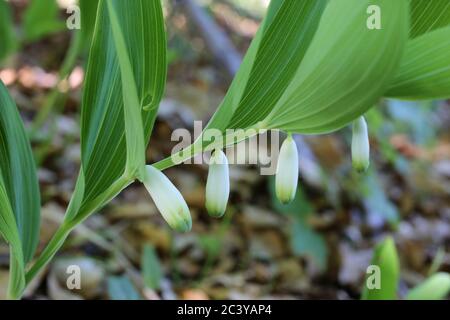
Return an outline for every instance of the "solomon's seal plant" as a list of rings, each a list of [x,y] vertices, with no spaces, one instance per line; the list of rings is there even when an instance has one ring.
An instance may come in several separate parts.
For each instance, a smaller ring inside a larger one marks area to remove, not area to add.
[[[368,164],[368,142],[365,122],[360,117],[383,97],[406,99],[433,99],[450,97],[450,14],[442,14],[449,3],[441,0],[272,0],[265,17],[226,95],[205,130],[214,129],[222,135],[222,139],[208,140],[200,136],[192,145],[150,166],[146,164],[145,153],[164,91],[167,69],[166,39],[161,0],[102,0],[89,2],[96,15],[92,22],[92,35],[79,37],[80,41],[91,41],[85,79],[81,113],[81,167],[72,197],[63,222],[43,251],[35,258],[35,251],[38,239],[40,202],[36,172],[29,142],[15,105],[4,86],[0,85],[0,232],[11,248],[9,298],[20,298],[26,286],[51,259],[75,227],[104,206],[135,180],[143,183],[169,225],[179,231],[191,229],[191,218],[186,204],[179,192],[161,171],[187,160],[199,153],[216,150],[212,158],[224,158],[220,149],[248,138],[263,130],[279,130],[289,134],[282,147],[277,175],[277,195],[283,203],[291,200],[296,188],[298,171],[296,146],[291,134],[321,134],[336,131],[354,122],[353,159],[357,169],[365,169]],[[224,213],[229,191],[227,165],[212,163],[207,185],[207,209],[212,216],[220,216]],[[7,5],[0,1],[0,59],[11,48],[3,39],[11,39]],[[377,5],[382,13],[381,29],[367,29],[367,7]],[[240,129],[231,140],[227,129]]]

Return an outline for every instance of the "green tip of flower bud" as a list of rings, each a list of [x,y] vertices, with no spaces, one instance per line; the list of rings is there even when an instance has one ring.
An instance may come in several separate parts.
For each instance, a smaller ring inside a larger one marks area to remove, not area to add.
[[[184,199],[179,191],[163,173],[152,166],[146,166],[145,178],[143,182],[146,188],[154,201],[156,206],[170,227],[179,232],[186,232],[191,230],[192,226],[192,221],[188,207]]]
[[[367,125],[365,120],[362,116],[353,122],[353,132],[351,149],[352,153],[352,163],[353,167],[357,172],[361,173],[366,172],[370,164],[370,147],[368,133]]]
[[[223,216],[225,212],[229,196],[230,191],[229,170],[227,157],[222,150],[215,150],[211,157],[206,188],[206,203],[205,205],[209,215],[216,218],[219,218]]]
[[[290,203],[295,197],[297,189],[299,171],[298,158],[298,152],[296,144],[291,135],[289,135],[282,145],[279,156],[278,160],[276,176],[275,183],[276,195],[280,202],[284,204]]]

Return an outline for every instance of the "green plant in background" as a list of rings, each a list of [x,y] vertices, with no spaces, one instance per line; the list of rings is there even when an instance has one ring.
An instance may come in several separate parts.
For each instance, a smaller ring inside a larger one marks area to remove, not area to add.
[[[398,286],[400,279],[400,265],[398,255],[393,238],[388,237],[380,243],[375,248],[372,260],[371,265],[379,268],[379,275],[376,271],[367,275],[362,295],[362,299],[369,300],[390,300],[397,299],[398,295]],[[411,300],[433,300],[444,299],[450,291],[450,275],[447,273],[437,273],[432,275],[422,283],[411,289],[406,295],[406,299]],[[375,279],[379,276],[379,283],[370,283],[371,279]]]
[[[0,33],[2,41],[0,43],[0,62],[5,58],[14,50],[16,45],[12,19],[11,12],[9,7],[4,1],[0,1]]]
[[[353,153],[358,169],[365,169],[368,165],[367,130],[361,130],[362,116],[382,97],[417,99],[436,99],[450,96],[450,16],[439,14],[444,1],[434,0],[426,4],[433,8],[425,14],[417,14],[423,4],[422,0],[307,0],[301,1],[273,0],[263,21],[226,96],[205,130],[216,129],[221,133],[221,139],[207,140],[203,134],[190,146],[152,166],[146,165],[145,153],[164,91],[167,69],[166,39],[161,1],[100,0],[98,4],[84,87],[81,115],[81,167],[75,189],[63,222],[42,253],[32,263],[39,226],[39,194],[34,166],[28,141],[16,109],[5,88],[0,86],[1,108],[7,111],[0,114],[0,150],[7,150],[0,155],[0,231],[11,246],[11,272],[9,298],[20,298],[25,287],[51,259],[75,227],[104,206],[135,180],[143,183],[169,225],[180,231],[189,231],[192,223],[188,208],[180,193],[161,172],[190,158],[199,153],[222,149],[266,130],[279,130],[288,133],[281,155],[275,193],[285,202],[294,199],[298,173],[291,134],[319,134],[333,132],[356,121]],[[207,193],[208,210],[215,216],[221,215],[226,203],[228,188],[223,188],[224,197],[220,199],[213,193]],[[377,5],[382,13],[382,28],[373,30],[367,27],[369,5]],[[228,185],[227,169],[211,167],[210,183],[219,184],[218,175]],[[126,279],[110,279],[110,288],[126,283]],[[393,251],[380,247],[377,257]],[[391,298],[395,288],[391,282],[388,293]],[[230,135],[227,129],[242,129]],[[290,166],[293,179],[287,179],[289,171]],[[395,264],[390,275],[395,278]]]

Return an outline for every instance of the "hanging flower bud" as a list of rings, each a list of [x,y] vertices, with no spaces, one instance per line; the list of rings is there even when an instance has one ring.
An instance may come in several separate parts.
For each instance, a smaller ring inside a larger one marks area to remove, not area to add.
[[[222,150],[215,150],[210,160],[209,170],[206,188],[206,207],[210,216],[219,218],[223,216],[225,212],[229,196],[230,188],[228,161],[226,156]]]
[[[353,122],[353,132],[351,149],[352,153],[352,163],[354,168],[359,172],[364,172],[368,169],[370,161],[369,157],[370,155],[370,149],[368,133],[367,125],[363,115]]]
[[[156,206],[164,218],[170,226],[172,228],[180,232],[186,232],[190,230],[192,226],[192,222],[189,209],[184,199],[179,191],[162,172],[152,166],[146,166],[146,175],[143,183],[150,194]]]
[[[297,188],[299,171],[298,158],[298,152],[297,147],[291,135],[289,135],[283,143],[280,152],[277,167],[275,186],[276,188],[276,195],[279,200],[284,204],[291,202],[295,197],[296,192]]]

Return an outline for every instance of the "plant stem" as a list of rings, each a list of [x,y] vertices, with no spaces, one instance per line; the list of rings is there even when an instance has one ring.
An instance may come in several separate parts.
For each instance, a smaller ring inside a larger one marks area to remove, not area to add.
[[[61,248],[71,231],[93,213],[110,201],[119,193],[135,180],[127,177],[121,177],[103,193],[89,203],[79,208],[76,208],[77,211],[75,215],[70,214],[70,212],[66,212],[65,217],[70,216],[75,218],[69,220],[65,219],[51,239],[39,257],[25,275],[26,285],[28,285],[33,279],[50,261],[59,249]]]

